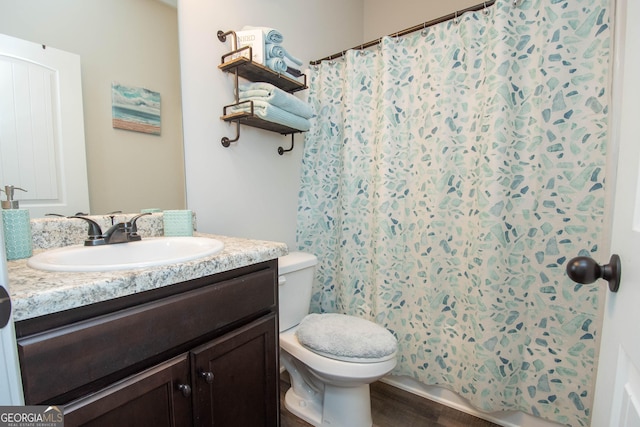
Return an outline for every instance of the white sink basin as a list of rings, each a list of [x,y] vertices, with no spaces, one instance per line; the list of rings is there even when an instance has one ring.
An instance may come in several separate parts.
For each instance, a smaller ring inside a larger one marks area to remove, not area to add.
[[[202,237],[159,237],[157,238],[143,238],[141,241],[100,246],[90,246],[76,245],[48,250],[32,257],[27,261],[27,265],[36,269],[51,271],[84,272],[126,270],[171,264],[180,262],[184,262],[212,255],[219,252],[224,248],[224,244],[219,240]]]

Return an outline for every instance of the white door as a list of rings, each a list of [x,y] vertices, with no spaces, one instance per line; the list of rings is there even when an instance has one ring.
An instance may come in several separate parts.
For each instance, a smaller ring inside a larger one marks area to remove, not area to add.
[[[604,313],[604,322],[597,378],[592,427],[640,427],[640,184],[640,81],[640,52],[637,45],[640,40],[640,0],[616,0],[614,83],[612,114],[612,143],[619,148],[611,247],[611,253],[620,255],[622,268],[622,278],[619,291],[615,293],[607,292]]]
[[[0,227],[0,406],[19,406],[24,404],[18,357],[14,326],[12,319],[10,301],[8,298],[8,281],[4,240],[2,227]]]
[[[28,208],[32,217],[41,217],[48,213],[70,215],[80,212],[89,212],[89,202],[85,152],[80,60],[78,55],[0,34],[0,188],[10,184],[28,191],[16,191],[15,195],[22,208]]]

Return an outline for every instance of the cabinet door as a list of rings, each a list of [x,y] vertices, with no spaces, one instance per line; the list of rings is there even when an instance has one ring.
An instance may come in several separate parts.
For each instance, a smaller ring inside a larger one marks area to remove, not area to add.
[[[192,426],[192,408],[191,404],[192,394],[190,383],[189,359],[187,353],[177,357],[112,385],[96,393],[77,400],[65,406],[64,422],[66,427],[79,425],[88,426],[120,427],[161,426]]]
[[[225,426],[244,427],[277,426],[279,421],[278,386],[278,342],[276,317],[273,313],[193,350],[191,356],[191,364],[194,387],[194,410],[195,426]]]

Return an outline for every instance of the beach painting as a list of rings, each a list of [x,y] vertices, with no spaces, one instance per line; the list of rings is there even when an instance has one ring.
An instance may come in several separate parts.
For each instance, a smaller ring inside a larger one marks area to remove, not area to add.
[[[145,88],[135,87],[130,87],[114,82],[112,84],[112,118],[113,128],[115,128],[157,135],[161,135],[161,118],[160,114],[161,110],[160,93]]]

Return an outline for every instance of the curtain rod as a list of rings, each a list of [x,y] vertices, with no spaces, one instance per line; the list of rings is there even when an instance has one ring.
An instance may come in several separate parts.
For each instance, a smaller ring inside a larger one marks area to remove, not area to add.
[[[413,32],[425,29],[426,28],[455,18],[467,12],[477,11],[482,10],[494,4],[496,0],[489,0],[487,1],[467,8],[435,19],[403,30],[389,35],[389,37],[397,37],[404,36]],[[346,51],[342,51],[315,61],[310,61],[310,65],[316,65],[326,60],[330,60],[342,57]],[[381,42],[382,38],[377,39],[357,46],[347,50],[364,49],[377,45]],[[514,0],[515,3],[518,0]]]

